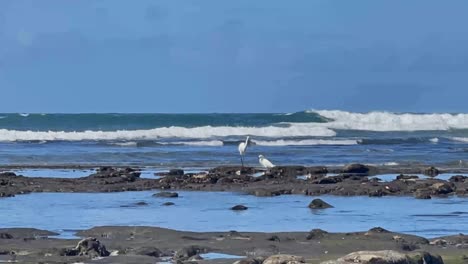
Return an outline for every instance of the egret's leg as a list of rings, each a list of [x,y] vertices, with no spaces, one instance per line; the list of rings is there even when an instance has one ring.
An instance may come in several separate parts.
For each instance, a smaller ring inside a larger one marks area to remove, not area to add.
[[[243,155],[241,155],[241,160],[242,168],[244,168]]]

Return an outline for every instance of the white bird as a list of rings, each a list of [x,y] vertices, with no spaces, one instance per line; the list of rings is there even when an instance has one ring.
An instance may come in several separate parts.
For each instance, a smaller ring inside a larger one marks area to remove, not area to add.
[[[246,142],[241,142],[238,147],[238,150],[240,154],[241,158],[242,167],[244,167],[243,157],[246,151],[247,147],[249,143],[250,138],[248,135],[245,141]]]
[[[275,167],[275,165],[273,164],[267,159],[262,155],[259,155],[259,163],[264,167],[268,169]]]

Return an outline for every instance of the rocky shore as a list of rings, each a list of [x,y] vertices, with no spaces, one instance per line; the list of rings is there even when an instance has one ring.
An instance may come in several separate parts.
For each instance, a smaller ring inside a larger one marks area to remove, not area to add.
[[[76,239],[57,239],[53,232],[28,228],[12,228],[0,229],[0,262],[37,263],[155,263],[160,262],[183,263],[289,264],[307,263],[318,264],[376,263],[383,264],[449,264],[468,263],[468,236],[461,234],[429,239],[412,235],[396,233],[377,227],[364,232],[332,233],[317,229],[306,232],[265,233],[228,231],[224,232],[186,232],[154,227],[107,226],[78,231]],[[5,198],[35,192],[110,192],[160,190],[155,196],[169,198],[178,197],[177,190],[240,192],[258,196],[270,196],[296,194],[315,196],[326,194],[348,196],[361,195],[374,197],[383,196],[411,196],[422,199],[455,195],[462,197],[468,196],[468,177],[456,175],[446,180],[438,179],[438,174],[452,172],[432,167],[394,168],[390,172],[388,168],[370,167],[359,163],[337,168],[289,166],[263,171],[250,167],[218,167],[202,173],[187,173],[179,169],[171,170],[152,179],[142,178],[138,168],[101,167],[89,176],[75,179],[27,177],[8,172],[0,172],[0,196]],[[308,206],[314,210],[334,207],[319,199],[314,199]],[[374,176],[384,173],[403,173],[390,182],[384,182]],[[249,210],[245,205],[235,205],[230,210]],[[429,176],[422,178],[413,174],[423,174]],[[212,253],[229,255],[218,255],[213,260]],[[140,202],[130,206],[146,205]],[[175,203],[167,202],[164,206],[170,206]]]
[[[0,229],[0,261],[16,261],[20,263],[150,263],[162,262],[185,263],[242,263],[261,263],[265,264],[282,263],[355,263],[358,258],[365,259],[370,254],[381,258],[381,262],[361,261],[358,263],[415,263],[437,264],[444,263],[467,263],[468,237],[462,234],[446,237],[428,239],[421,237],[391,232],[378,227],[364,232],[342,233],[329,233],[323,230],[316,229],[306,232],[265,233],[229,231],[225,232],[206,232],[202,233],[178,231],[154,227],[127,227],[105,226],[77,232],[78,239],[61,239],[51,238],[55,233],[43,230],[18,228],[10,229]],[[403,258],[412,262],[389,262],[388,256]],[[208,253],[227,254],[219,256],[219,259],[210,259]],[[352,256],[352,260],[345,261],[344,256],[358,251]],[[358,252],[364,250],[371,252]]]
[[[182,170],[172,170],[154,179],[140,178],[140,170],[130,168],[101,167],[93,174],[86,177],[72,179],[68,178],[49,178],[21,176],[10,172],[0,173],[0,197],[11,197],[15,195],[36,192],[114,192],[152,190],[156,189],[167,190],[224,191],[241,192],[258,196],[272,196],[290,194],[301,194],[315,196],[325,194],[347,196],[369,196],[373,197],[388,196],[414,196],[415,198],[426,199],[456,195],[463,197],[468,196],[468,177],[460,175],[454,176],[447,180],[438,179],[437,174],[444,172],[452,172],[431,167],[393,168],[381,167],[374,167],[358,164],[352,164],[341,168],[289,166],[277,167],[263,172],[253,167],[218,167],[210,170],[206,173],[186,173]],[[383,173],[403,173],[391,182],[385,182],[371,176]],[[418,173],[428,175],[428,179],[412,175]]]

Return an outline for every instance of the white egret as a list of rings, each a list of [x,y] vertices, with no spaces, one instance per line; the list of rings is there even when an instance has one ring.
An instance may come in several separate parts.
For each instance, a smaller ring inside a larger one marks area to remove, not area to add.
[[[267,159],[262,155],[259,155],[259,163],[264,167],[268,169],[275,167],[275,165],[273,164]]]
[[[241,142],[238,147],[238,151],[239,151],[241,158],[241,163],[243,168],[244,166],[243,157],[246,151],[250,138],[248,135],[245,141],[246,142]]]

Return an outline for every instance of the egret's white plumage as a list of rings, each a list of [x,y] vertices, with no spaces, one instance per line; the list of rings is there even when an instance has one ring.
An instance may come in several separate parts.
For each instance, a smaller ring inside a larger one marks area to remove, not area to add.
[[[268,169],[271,168],[272,168],[276,166],[272,163],[262,155],[259,155],[259,163],[264,167]]]
[[[241,142],[238,147],[238,150],[240,154],[241,158],[242,167],[244,166],[243,157],[246,151],[250,138],[248,135],[245,141],[246,142]]]

